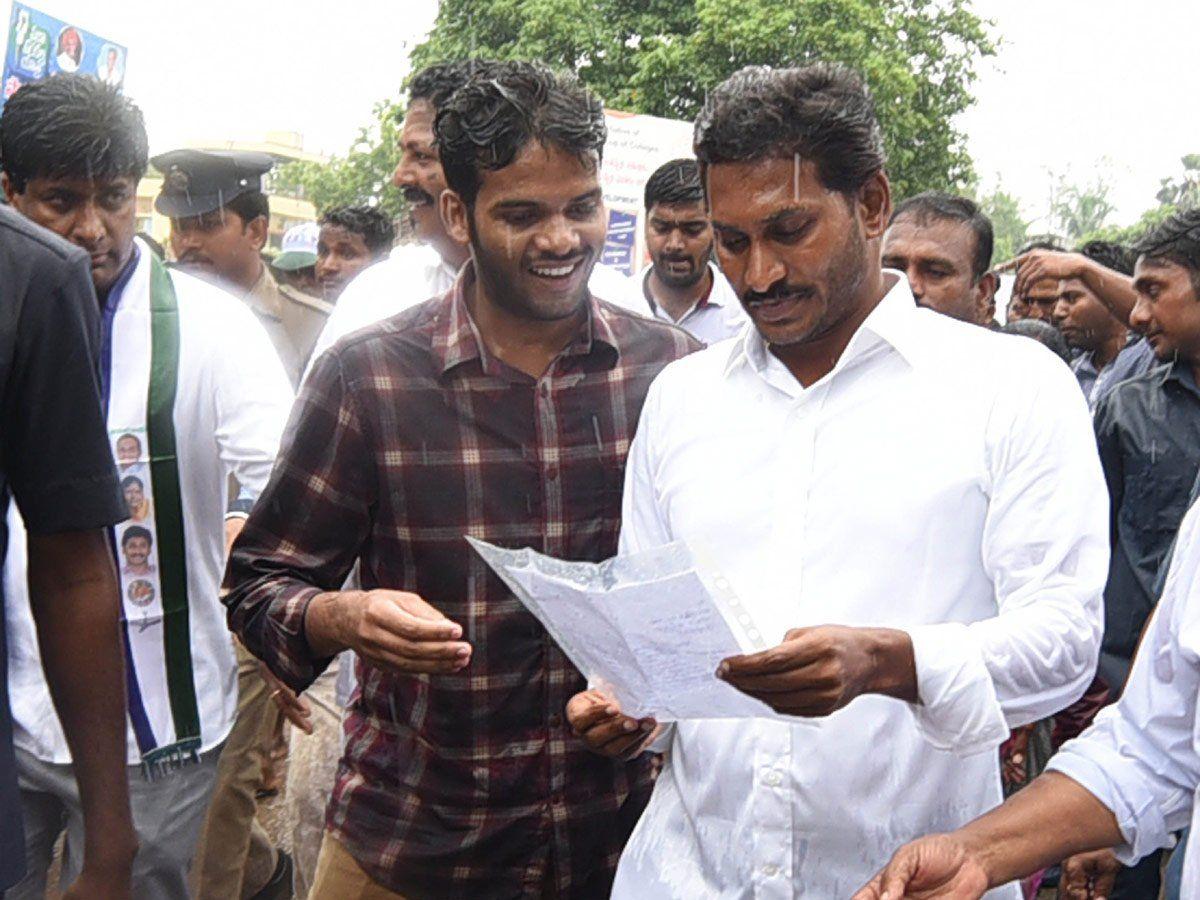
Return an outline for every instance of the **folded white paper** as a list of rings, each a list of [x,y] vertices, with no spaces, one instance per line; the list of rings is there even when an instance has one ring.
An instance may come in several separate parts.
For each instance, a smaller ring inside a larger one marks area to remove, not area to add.
[[[681,542],[599,563],[564,562],[527,549],[507,550],[467,536],[467,540],[546,629],[589,682],[610,691],[626,714],[636,717],[652,716],[661,721],[722,718],[775,717],[768,707],[715,677],[718,664],[726,657],[765,649],[766,644],[754,621],[738,601],[727,580],[703,565],[698,554]]]

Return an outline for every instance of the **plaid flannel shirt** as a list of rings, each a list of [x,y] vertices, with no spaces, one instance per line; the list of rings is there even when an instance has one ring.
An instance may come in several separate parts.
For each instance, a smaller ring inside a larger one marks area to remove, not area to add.
[[[344,339],[317,362],[299,398],[272,478],[233,550],[226,581],[230,626],[292,689],[303,690],[329,662],[314,657],[304,636],[305,610],[316,593],[339,588],[357,561],[362,587],[414,591],[463,627],[474,654],[464,673],[439,676],[400,676],[359,663],[360,686],[352,698],[345,727],[347,742],[327,816],[327,827],[379,885],[415,897],[607,896],[620,850],[649,797],[649,758],[623,763],[592,754],[569,732],[564,705],[586,682],[536,620],[470,549],[465,534],[508,547],[528,547],[569,560],[600,561],[616,553],[625,461],[649,384],[666,364],[700,346],[683,331],[591,299],[586,327],[537,380],[488,355],[463,300],[475,277],[469,265],[449,293]]]

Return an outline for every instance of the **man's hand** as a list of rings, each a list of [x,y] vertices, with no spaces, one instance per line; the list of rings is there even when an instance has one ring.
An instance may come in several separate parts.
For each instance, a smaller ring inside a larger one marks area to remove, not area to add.
[[[1013,293],[1018,296],[1024,296],[1033,285],[1042,281],[1058,282],[1065,279],[1082,277],[1089,262],[1083,254],[1037,249],[1023,254],[996,267],[995,272],[1016,271]]]
[[[344,649],[352,649],[369,664],[391,671],[405,673],[441,674],[458,672],[469,664],[472,650],[471,645],[460,640],[464,630],[416,594],[390,590],[336,592],[318,595],[310,604],[305,621],[306,634],[313,652],[320,656],[332,656]]]
[[[594,689],[574,695],[569,702],[566,711],[568,720],[574,731],[592,751],[608,757],[627,760],[639,755],[658,733],[658,723],[652,718],[637,719],[621,714],[618,702]]]
[[[731,657],[721,663],[717,675],[736,688],[768,705],[781,714],[812,717],[830,715],[864,693],[879,693],[911,701],[916,701],[916,677],[911,640],[906,633],[894,630],[828,625],[790,630],[781,645],[755,654]]]
[[[270,690],[270,696],[286,719],[305,733],[311,735],[313,731],[311,708],[306,700],[299,696],[275,676],[265,664],[260,661],[258,667],[261,676]]]
[[[989,889],[989,879],[981,862],[964,841],[952,835],[932,835],[907,844],[898,851],[887,865],[874,879],[855,894],[851,900],[977,900]]]
[[[1062,874],[1059,884],[1058,895],[1061,900],[1106,900],[1111,895],[1116,877],[1122,866],[1110,849],[1074,855],[1062,863]]]

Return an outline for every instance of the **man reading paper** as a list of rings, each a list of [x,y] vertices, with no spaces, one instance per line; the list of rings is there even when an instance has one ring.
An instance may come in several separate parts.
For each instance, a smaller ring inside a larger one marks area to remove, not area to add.
[[[915,306],[903,275],[880,268],[881,241],[891,207],[880,133],[868,91],[857,76],[839,67],[818,65],[801,69],[746,68],[712,92],[696,126],[696,148],[708,194],[720,262],[755,328],[666,367],[650,389],[628,463],[620,550],[630,553],[677,540],[703,543],[773,648],[721,662],[719,677],[792,719],[689,720],[653,732],[598,694],[581,693],[567,707],[573,725],[593,748],[614,757],[666,750],[665,766],[617,869],[614,897],[846,897],[906,838],[959,825],[1001,801],[996,749],[1012,727],[1048,716],[1080,696],[1096,666],[1107,555],[1105,491],[1085,403],[1069,370],[1036,343],[993,333]]]

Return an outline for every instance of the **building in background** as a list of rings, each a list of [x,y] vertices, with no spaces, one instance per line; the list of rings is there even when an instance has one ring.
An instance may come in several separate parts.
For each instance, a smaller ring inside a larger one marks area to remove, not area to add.
[[[185,144],[188,148],[212,151],[254,151],[266,153],[274,158],[277,166],[297,160],[321,163],[327,162],[326,157],[303,150],[303,136],[295,132],[268,132],[262,142],[227,141],[202,141]],[[283,233],[293,226],[316,220],[317,211],[311,202],[295,193],[275,193],[270,172],[263,179],[271,210],[270,229],[267,251],[270,256],[280,249]],[[137,219],[138,231],[149,235],[166,246],[170,231],[170,221],[154,209],[154,200],[160,190],[163,179],[161,173],[151,169],[139,184],[137,198]]]

